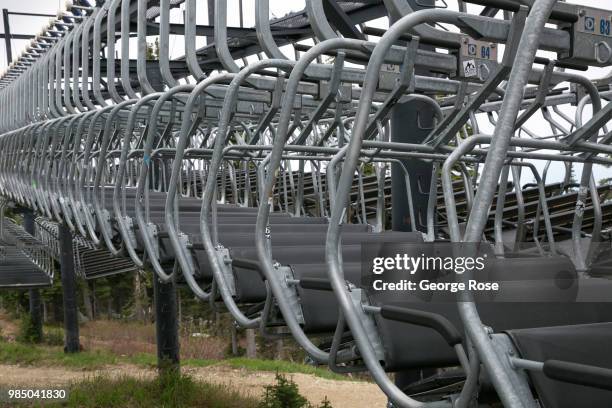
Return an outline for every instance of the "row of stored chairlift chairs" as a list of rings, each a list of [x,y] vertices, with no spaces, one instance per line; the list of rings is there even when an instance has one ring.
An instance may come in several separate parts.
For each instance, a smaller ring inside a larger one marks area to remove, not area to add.
[[[611,164],[607,125],[612,104],[601,105],[610,94],[605,81],[594,82],[556,67],[554,62],[535,58],[537,48],[558,52],[557,67],[608,66],[609,61],[576,54],[575,25],[585,20],[578,7],[552,0],[471,1],[486,6],[481,15],[447,10],[432,7],[416,12],[404,0],[341,2],[325,6],[322,0],[306,0],[306,11],[270,22],[268,0],[255,3],[256,25],[253,35],[229,40],[227,1],[215,0],[214,45],[196,51],[196,1],[107,0],[91,8],[80,3],[52,23],[0,80],[0,177],[3,196],[49,220],[60,222],[96,246],[152,271],[159,280],[186,284],[201,301],[223,303],[240,327],[259,328],[265,336],[292,336],[312,361],[340,372],[368,371],[395,407],[464,407],[501,404],[510,407],[603,407],[612,404],[612,357],[606,351],[612,338],[611,281],[590,277],[594,265],[606,265],[605,241],[610,239],[610,205],[605,201],[609,189],[596,187],[591,168]],[[403,293],[376,292],[361,284],[363,243],[412,243],[415,252],[428,251],[431,242],[477,242],[496,259],[496,278],[515,282],[514,295],[530,292],[530,301],[474,303],[466,293],[458,302],[437,302]],[[424,224],[426,233],[385,231],[390,164],[410,186],[409,161],[433,162],[427,212],[415,212],[411,188],[406,187],[410,225]],[[436,122],[423,143],[389,143],[389,116],[398,101],[420,103],[433,113]],[[480,59],[479,78],[465,78],[462,45],[473,41],[465,34],[442,30],[436,23],[452,25],[483,40],[506,44],[501,63]],[[366,42],[367,20],[387,15],[394,22],[378,42]],[[534,134],[524,124],[539,111],[552,127],[552,138]],[[569,172],[563,185],[546,185],[549,163],[563,163]],[[186,58],[170,62],[170,34],[184,33]],[[298,41],[300,35],[316,38],[313,46],[294,44],[296,59],[288,58],[278,45]],[[159,33],[159,59],[147,60],[146,34]],[[476,113],[485,113],[496,129],[492,136],[481,133]],[[184,4],[184,25],[170,24],[170,10]],[[558,279],[560,270],[571,285],[536,285],[533,281]],[[521,189],[521,172],[532,172],[536,184]],[[571,165],[582,169],[576,186],[568,185]],[[137,35],[137,59],[130,61],[129,37]],[[248,49],[260,50],[258,61],[247,61]],[[593,117],[583,121],[585,106],[592,106]],[[547,163],[542,173],[532,164],[537,160]],[[294,27],[297,37],[277,32]],[[336,16],[358,19],[358,27]],[[575,119],[563,112],[574,104]],[[545,69],[533,68],[534,57]]]

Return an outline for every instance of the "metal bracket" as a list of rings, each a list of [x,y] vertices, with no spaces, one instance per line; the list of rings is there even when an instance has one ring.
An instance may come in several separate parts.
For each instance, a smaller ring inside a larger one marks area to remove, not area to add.
[[[612,11],[602,9],[587,7],[580,7],[578,14],[578,22],[568,25],[568,29],[571,35],[571,48],[569,54],[558,54],[561,61],[580,65],[601,66],[609,66],[612,61]]]
[[[498,354],[505,357],[500,359],[502,363],[505,367],[516,395],[520,398],[523,407],[528,407],[535,408],[539,407],[538,402],[533,399],[530,389],[528,375],[523,371],[516,371],[513,366],[510,360],[510,357],[518,355],[518,352],[507,334],[500,333],[496,334],[492,334],[489,336],[494,348],[496,349]]]
[[[360,318],[363,326],[368,337],[368,339],[376,354],[379,361],[384,361],[385,357],[384,348],[380,339],[374,318],[371,314],[367,314],[363,309],[363,305],[368,305],[369,303],[366,294],[362,289],[354,287],[353,285],[349,284],[349,295]]]
[[[275,271],[277,271],[281,277],[279,281],[287,299],[289,302],[296,319],[300,324],[304,324],[304,318],[299,297],[295,285],[288,283],[291,281],[295,280],[292,269],[288,266],[283,266],[276,264],[275,267]]]
[[[148,232],[152,238],[152,242],[154,247],[154,252],[159,260],[160,253],[159,242],[157,238],[158,232],[157,226],[155,224],[151,223],[147,223],[146,227],[147,225]]]
[[[226,283],[233,297],[236,295],[236,287],[235,280],[232,268],[232,262],[229,250],[221,245],[215,247],[216,256],[221,266],[222,272]]]
[[[134,224],[132,218],[128,216],[124,216],[126,217],[122,217],[124,222],[127,226],[128,238],[130,240],[130,244],[135,248],[137,245],[137,240],[133,226]]]

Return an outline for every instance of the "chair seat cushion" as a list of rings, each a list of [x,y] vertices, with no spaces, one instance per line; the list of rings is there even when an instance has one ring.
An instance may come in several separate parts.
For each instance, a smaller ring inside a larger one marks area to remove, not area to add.
[[[507,331],[523,359],[542,361],[552,359],[602,367],[612,369],[612,354],[609,350],[612,339],[612,322],[605,323],[512,330]],[[549,379],[542,373],[530,371],[529,375],[535,387],[542,406],[546,408],[573,408],[578,407],[601,408],[609,408],[612,404],[612,391],[598,389],[591,387],[571,384]]]

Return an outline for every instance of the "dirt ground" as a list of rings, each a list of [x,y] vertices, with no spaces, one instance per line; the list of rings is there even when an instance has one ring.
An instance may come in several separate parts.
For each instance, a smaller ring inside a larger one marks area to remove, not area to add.
[[[112,378],[127,376],[149,378],[156,374],[155,370],[127,364],[120,364],[106,367],[96,370],[82,370],[59,367],[43,367],[8,365],[0,364],[0,389],[7,386],[38,387],[56,387],[67,386],[71,383],[97,376],[106,376]],[[306,374],[295,373],[289,375],[298,386],[301,394],[305,396],[312,404],[319,404],[326,396],[334,408],[363,408],[386,407],[386,398],[375,384],[366,382],[329,380]],[[183,367],[183,372],[190,375],[195,379],[211,383],[227,385],[247,395],[261,396],[264,392],[264,386],[275,383],[275,373],[269,372],[255,372],[242,369],[234,369],[220,364],[206,367]],[[0,324],[4,336],[10,339],[18,331],[13,322],[0,316]]]

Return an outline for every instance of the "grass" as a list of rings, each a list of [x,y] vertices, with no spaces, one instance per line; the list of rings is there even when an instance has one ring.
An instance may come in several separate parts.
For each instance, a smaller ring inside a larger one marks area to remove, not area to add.
[[[194,358],[191,358],[187,359],[181,360],[181,364],[185,366],[196,367],[205,367],[217,364],[221,363],[220,362],[219,360],[205,359]]]
[[[131,355],[135,353],[144,353],[155,354],[156,348],[155,325],[132,322],[105,320],[96,320],[85,323],[80,327],[81,339],[84,348],[89,350],[102,347],[118,355]],[[181,330],[180,341],[181,356],[186,359],[198,358],[217,360],[223,358],[226,346],[226,340],[212,336],[208,337],[192,337],[187,333]]]
[[[327,369],[283,360],[268,360],[241,358],[232,358],[223,361],[225,364],[233,368],[242,368],[251,371],[264,371],[284,373],[298,373],[307,374],[322,378],[334,380],[349,380],[353,381],[356,380],[333,372]]]
[[[29,345],[25,345],[20,343],[9,343],[2,341],[0,344],[0,362],[10,364],[32,364],[40,362],[44,353],[42,348]]]
[[[66,355],[61,347],[14,343],[0,341],[0,363],[10,364],[46,366],[61,366],[74,369],[95,370],[108,365],[123,363],[152,368],[157,365],[157,358],[155,354],[147,353],[139,353],[128,356],[118,356],[108,351],[101,350],[87,351]],[[213,365],[229,366],[235,368],[245,369],[249,371],[261,371],[287,373],[301,373],[332,380],[356,380],[332,372],[326,369],[282,360],[272,360],[237,358],[233,358],[222,360],[189,358],[181,361],[181,365],[189,367],[205,367]]]
[[[78,368],[95,369],[107,365],[118,363],[118,358],[110,353],[98,350],[96,351],[84,351],[79,353],[65,354],[61,347],[53,346],[37,346],[29,344],[15,343],[1,342],[0,343],[0,362],[7,364],[36,365],[56,365],[73,368]]]
[[[123,377],[112,379],[102,376],[93,377],[87,380],[73,384],[68,387],[68,397],[66,401],[45,404],[46,407],[103,408],[126,407],[124,408],[160,407],[251,408],[257,408],[259,400],[243,395],[224,386],[198,382],[187,376],[181,375],[170,375],[153,379],[143,379],[128,377]],[[36,404],[26,403],[20,406],[38,406],[38,400]]]
[[[157,356],[153,354],[149,353],[138,353],[131,356],[121,358],[132,364],[141,366],[152,367],[156,366],[157,362]]]

